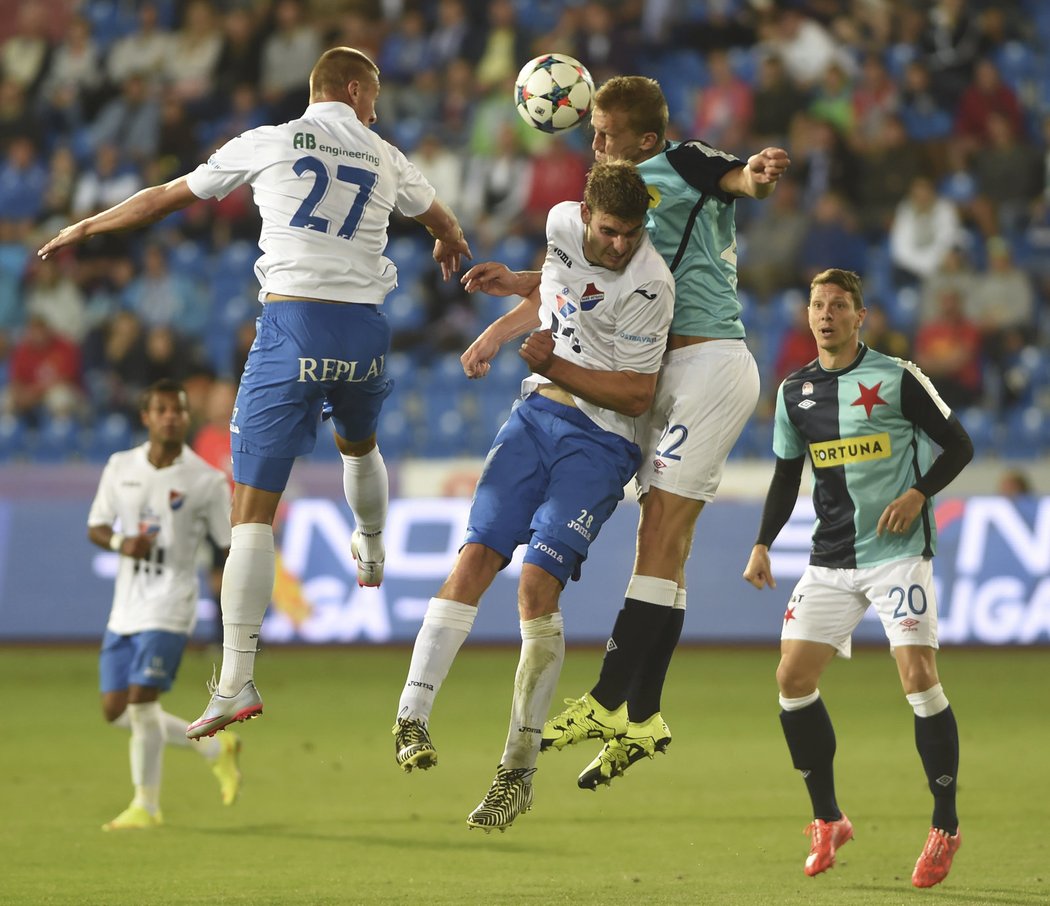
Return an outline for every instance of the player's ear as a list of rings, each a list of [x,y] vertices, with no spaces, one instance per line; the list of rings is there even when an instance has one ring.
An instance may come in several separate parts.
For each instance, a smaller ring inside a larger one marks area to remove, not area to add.
[[[657,134],[653,132],[647,132],[642,134],[640,144],[640,148],[644,151],[650,151],[657,145]]]
[[[591,212],[586,202],[581,202],[580,205],[581,218],[585,226],[590,224],[591,218]]]

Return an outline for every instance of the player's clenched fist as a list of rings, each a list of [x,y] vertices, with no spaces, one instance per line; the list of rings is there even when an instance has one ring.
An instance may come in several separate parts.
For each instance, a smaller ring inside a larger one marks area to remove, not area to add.
[[[524,340],[519,350],[519,355],[529,366],[532,371],[539,374],[545,374],[554,359],[554,341],[552,331],[548,329],[531,333]]]

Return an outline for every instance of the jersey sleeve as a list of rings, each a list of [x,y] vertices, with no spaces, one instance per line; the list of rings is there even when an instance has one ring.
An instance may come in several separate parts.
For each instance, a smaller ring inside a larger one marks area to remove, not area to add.
[[[654,279],[635,289],[626,300],[621,317],[617,319],[616,332],[613,339],[615,357],[619,370],[648,374],[660,371],[674,307],[674,285],[663,279]]]
[[[398,173],[398,187],[396,199],[396,206],[401,213],[408,217],[416,217],[426,212],[436,198],[436,191],[418,168],[398,149],[387,142],[387,148],[392,158]]]
[[[902,415],[918,427],[942,448],[942,452],[913,486],[928,498],[940,492],[953,480],[972,459],[974,452],[972,442],[965,429],[940,397],[931,381],[917,366],[910,362],[904,362],[900,393]]]
[[[118,512],[115,496],[116,468],[113,457],[111,457],[104,468],[96,493],[90,508],[87,523],[88,527],[101,526],[112,526],[117,518]]]
[[[777,393],[774,422],[773,443],[773,452],[779,459],[792,460],[804,456],[806,452],[806,442],[795,426],[788,415],[784,395],[784,383],[781,383]]]
[[[254,171],[257,157],[255,143],[250,131],[230,140],[211,155],[207,162],[201,164],[187,176],[187,184],[191,191],[200,198],[223,198],[239,186],[247,182]]]
[[[209,475],[208,490],[208,498],[209,503],[206,513],[207,532],[210,537],[219,548],[228,549],[231,543],[231,498],[229,486],[225,476],[215,470],[214,475]]]
[[[730,171],[744,165],[743,161],[731,154],[719,150],[700,140],[685,141],[667,152],[668,161],[685,181],[703,194],[713,196],[726,203],[734,201],[736,196],[721,189],[719,183],[723,176]]]

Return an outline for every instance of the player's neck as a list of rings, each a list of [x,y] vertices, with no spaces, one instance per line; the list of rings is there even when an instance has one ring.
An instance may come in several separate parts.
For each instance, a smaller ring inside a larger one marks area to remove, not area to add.
[[[824,370],[833,371],[844,369],[853,363],[860,353],[862,346],[859,340],[855,340],[851,343],[844,345],[833,350],[822,348],[818,350],[819,363]]]
[[[147,454],[148,461],[154,467],[158,469],[169,467],[178,457],[182,451],[182,443],[174,444],[168,444],[151,442]]]

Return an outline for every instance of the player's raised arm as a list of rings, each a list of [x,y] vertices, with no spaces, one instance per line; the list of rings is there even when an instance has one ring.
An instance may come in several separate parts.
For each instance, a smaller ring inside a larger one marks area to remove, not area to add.
[[[776,184],[790,166],[791,161],[786,151],[780,148],[769,147],[749,157],[745,165],[729,171],[722,178],[719,184],[722,189],[735,195],[761,199],[767,197],[774,191]]]
[[[512,272],[504,264],[497,262],[481,262],[470,268],[460,280],[467,292],[480,292],[499,297],[518,295],[525,297],[537,290],[540,284],[540,271]]]
[[[540,302],[538,293],[534,293],[520,302],[514,309],[503,315],[486,328],[464,353],[461,357],[461,362],[467,377],[473,379],[484,377],[490,371],[490,363],[504,343],[538,327],[540,323]]]
[[[462,255],[471,260],[472,255],[462,229],[453,211],[439,199],[435,198],[429,208],[422,214],[418,215],[415,219],[424,226],[435,240],[433,258],[440,265],[444,281],[450,280],[452,274],[460,269]]]
[[[164,184],[143,189],[124,201],[106,210],[66,227],[56,236],[39,249],[38,256],[45,260],[60,248],[80,243],[95,235],[136,228],[153,223],[176,211],[186,207],[200,199],[188,188],[187,177],[183,176]]]

